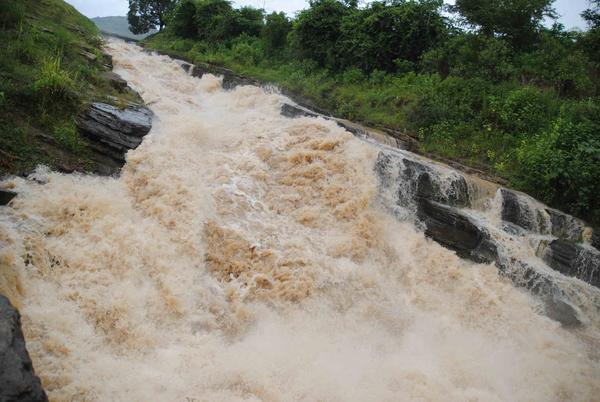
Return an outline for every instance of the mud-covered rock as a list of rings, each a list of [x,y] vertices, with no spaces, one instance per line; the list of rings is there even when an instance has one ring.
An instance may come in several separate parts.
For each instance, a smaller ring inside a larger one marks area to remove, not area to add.
[[[544,248],[540,248],[539,253],[541,258],[552,268],[566,275],[578,278],[596,287],[600,287],[600,252],[594,248],[575,243],[571,241],[558,239],[551,242]]]
[[[8,204],[13,198],[17,196],[17,193],[7,190],[0,189],[0,206],[3,206]]]
[[[26,348],[26,343],[22,332],[19,312],[10,304],[6,297],[0,295],[0,402],[42,402],[48,400],[42,387],[40,379],[35,374],[32,362]]]
[[[135,104],[131,104],[124,109],[120,109],[114,106],[102,103],[93,103],[87,111],[81,115],[78,121],[78,126],[81,132],[92,140],[94,150],[116,161],[122,166],[125,160],[125,155],[128,150],[137,148],[151,128],[153,114],[148,108]]]

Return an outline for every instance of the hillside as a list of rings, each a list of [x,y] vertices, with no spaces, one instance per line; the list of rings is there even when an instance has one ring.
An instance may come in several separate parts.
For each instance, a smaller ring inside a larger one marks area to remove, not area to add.
[[[153,30],[145,34],[137,35],[132,33],[129,29],[129,24],[126,17],[122,16],[109,16],[107,17],[97,17],[91,19],[96,25],[101,32],[116,35],[120,37],[132,39],[137,40],[141,40],[157,31]]]
[[[93,100],[120,105],[130,100],[136,99],[136,95],[128,91],[122,93],[112,87],[109,80],[102,74],[110,70],[111,58],[102,52],[102,40],[98,30],[91,21],[82,15],[74,8],[61,0],[5,0],[0,3],[0,133],[0,176],[7,174],[27,174],[40,163],[62,171],[96,171],[96,163],[92,157],[91,143],[77,132],[76,118]]]

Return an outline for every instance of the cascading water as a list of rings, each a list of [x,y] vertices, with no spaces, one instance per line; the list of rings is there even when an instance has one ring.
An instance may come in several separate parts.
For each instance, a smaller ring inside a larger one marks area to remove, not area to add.
[[[39,169],[34,180],[11,179],[3,185],[15,188],[20,196],[0,212],[0,290],[20,305],[28,346],[37,372],[53,401],[595,401],[600,394],[599,331],[597,319],[571,331],[539,313],[540,301],[501,276],[495,266],[467,262],[428,239],[408,221],[402,223],[377,206],[378,183],[374,169],[379,149],[358,139],[328,120],[308,118],[288,119],[279,114],[284,97],[247,86],[224,92],[217,77],[191,78],[171,59],[145,53],[132,45],[109,42],[117,70],[141,94],[156,114],[154,128],[137,150],[131,151],[119,179],[53,173]]]

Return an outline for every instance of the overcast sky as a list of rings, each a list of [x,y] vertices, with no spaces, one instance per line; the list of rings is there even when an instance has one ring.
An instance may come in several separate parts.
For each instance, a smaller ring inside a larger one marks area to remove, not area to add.
[[[128,7],[128,0],[65,0],[74,5],[81,12],[89,17],[103,16],[126,15]],[[561,17],[560,21],[564,24],[566,28],[585,28],[585,22],[581,19],[580,14],[584,9],[588,8],[588,0],[556,0],[555,7]],[[238,0],[232,2],[237,5],[250,5],[261,8],[264,7],[268,11],[284,11],[290,15],[292,15],[297,11],[305,8],[308,2],[304,0]]]

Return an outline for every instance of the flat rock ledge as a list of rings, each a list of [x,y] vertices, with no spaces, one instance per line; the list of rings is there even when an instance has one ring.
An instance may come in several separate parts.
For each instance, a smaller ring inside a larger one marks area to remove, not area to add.
[[[93,150],[104,159],[101,164],[106,169],[99,173],[110,174],[116,173],[125,162],[125,155],[129,150],[137,148],[141,143],[145,135],[152,129],[153,112],[146,107],[138,104],[130,104],[123,109],[104,103],[93,103],[80,117],[77,122],[80,132],[90,139]]]
[[[41,381],[35,374],[32,362],[26,348],[25,340],[22,332],[19,312],[14,308],[6,297],[0,295],[0,402],[44,402],[49,401],[41,385]]]

